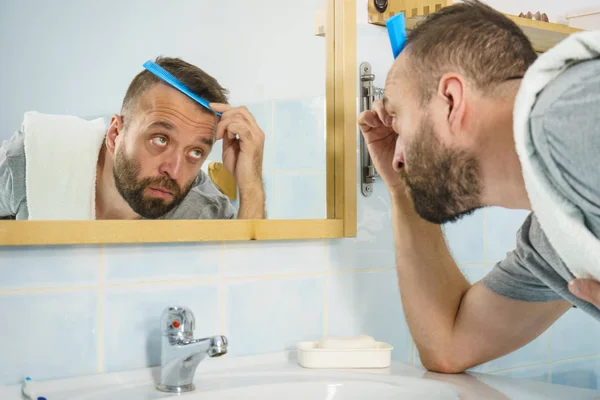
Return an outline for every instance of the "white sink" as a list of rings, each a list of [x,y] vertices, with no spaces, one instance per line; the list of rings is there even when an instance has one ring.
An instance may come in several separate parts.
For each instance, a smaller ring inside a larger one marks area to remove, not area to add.
[[[360,382],[339,380],[341,381],[331,380],[327,382],[319,382],[309,381],[301,383],[280,383],[221,390],[212,392],[197,393],[189,396],[189,399],[215,400],[254,399],[275,399],[298,400],[314,399],[323,400],[362,400],[366,399],[393,400],[403,399],[408,400],[446,399],[450,400],[459,399],[459,395],[454,389],[447,387],[427,387],[415,385],[400,385],[388,383],[367,381]]]
[[[459,399],[501,399],[538,400],[571,398],[580,400],[600,398],[600,392],[479,374],[467,375],[447,375],[435,374],[399,363],[393,363],[391,368],[376,370],[315,370],[303,369],[293,360],[288,360],[287,354],[237,358],[225,357],[217,359],[207,359],[200,363],[194,381],[197,390],[179,396],[183,399],[214,400],[244,399],[261,400],[334,400],[391,399],[395,400],[428,399],[450,400]],[[156,378],[160,371],[156,368],[144,369],[40,382],[35,383],[35,395],[45,397],[51,400],[143,400],[173,398],[178,396],[160,392],[155,389]],[[0,387],[0,400],[21,399],[19,385]]]

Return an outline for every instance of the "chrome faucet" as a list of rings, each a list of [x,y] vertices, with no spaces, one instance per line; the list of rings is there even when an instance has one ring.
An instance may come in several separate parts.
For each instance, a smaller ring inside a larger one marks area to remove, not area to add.
[[[228,342],[226,336],[217,336],[200,339],[193,339],[193,333],[195,326],[195,319],[191,310],[185,307],[174,306],[166,308],[162,315],[161,320],[162,339],[160,381],[157,386],[158,390],[170,393],[180,393],[192,391],[196,388],[193,383],[194,374],[198,365],[206,356],[213,357],[218,357],[227,353]]]

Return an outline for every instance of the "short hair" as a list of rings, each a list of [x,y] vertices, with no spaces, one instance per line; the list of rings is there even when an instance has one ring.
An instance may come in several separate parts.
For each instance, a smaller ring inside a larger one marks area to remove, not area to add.
[[[452,72],[460,73],[479,90],[492,90],[498,84],[511,79],[521,78],[536,59],[537,55],[529,39],[515,23],[501,13],[477,0],[464,0],[466,1],[449,6],[429,15],[409,33],[405,50],[407,52],[409,69],[417,75],[423,103],[427,104],[437,90],[441,78],[445,73]]]
[[[194,93],[210,102],[228,103],[228,91],[219,84],[217,80],[196,66],[177,58],[161,57],[157,57],[154,62],[173,75],[189,89]],[[135,112],[144,93],[154,85],[163,81],[147,70],[142,70],[132,81],[129,86],[123,101],[121,112],[123,115]]]

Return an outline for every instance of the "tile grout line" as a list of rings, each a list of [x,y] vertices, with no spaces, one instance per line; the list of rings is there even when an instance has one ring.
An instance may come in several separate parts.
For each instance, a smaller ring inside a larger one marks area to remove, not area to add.
[[[104,246],[99,244],[99,253],[98,276],[98,288],[97,311],[98,330],[97,341],[97,372],[102,374],[104,363],[104,331],[103,308],[103,294],[104,250]]]
[[[570,358],[566,359],[563,359],[555,361],[552,361],[548,364],[553,365],[558,365],[567,363],[575,361],[584,360],[596,359],[597,357],[600,361],[600,354],[592,354],[588,355]]]
[[[116,283],[105,284],[101,283],[102,289],[111,288],[132,288],[150,286],[175,285],[214,284],[223,280],[224,284],[228,281],[245,281],[266,280],[289,279],[315,277],[325,275],[321,270],[317,272],[286,274],[256,275],[251,275],[228,277],[217,275],[201,279],[173,280],[147,281]],[[98,285],[86,286],[42,287],[35,288],[15,289],[0,290],[0,295],[26,294],[52,292],[65,292],[89,290],[98,289]],[[386,268],[371,268],[359,269],[337,270],[328,270],[327,274],[334,275],[388,272],[395,269],[393,266]]]

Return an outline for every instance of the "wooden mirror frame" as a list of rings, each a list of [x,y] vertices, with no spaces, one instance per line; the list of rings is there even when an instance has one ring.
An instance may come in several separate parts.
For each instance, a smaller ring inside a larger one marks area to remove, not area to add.
[[[0,246],[29,245],[56,245],[77,244],[189,242],[339,238],[356,236],[356,195],[357,191],[356,170],[356,85],[356,0],[326,0],[327,9],[325,27],[326,53],[326,95],[327,219],[313,220],[182,220],[138,221],[116,220],[86,221],[0,221]]]

